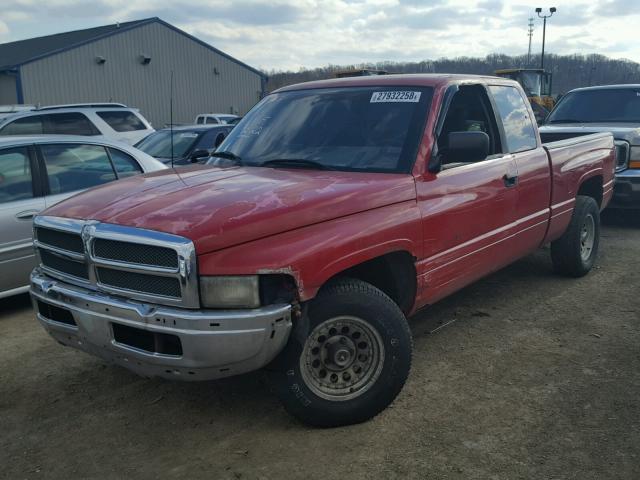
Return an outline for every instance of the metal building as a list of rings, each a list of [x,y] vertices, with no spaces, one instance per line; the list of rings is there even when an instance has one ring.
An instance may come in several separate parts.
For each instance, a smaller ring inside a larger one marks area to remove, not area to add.
[[[249,66],[158,18],[146,19],[18,41],[0,45],[0,105],[15,104],[44,105],[93,102],[120,102],[139,109],[157,128],[170,122],[170,78],[173,70],[173,123],[191,123],[197,114],[214,112],[244,114],[260,99],[264,92],[266,77],[263,73]]]

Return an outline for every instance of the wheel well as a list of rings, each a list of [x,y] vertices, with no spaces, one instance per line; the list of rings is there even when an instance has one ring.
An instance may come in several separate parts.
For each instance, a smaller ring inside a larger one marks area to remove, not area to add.
[[[588,179],[583,182],[580,186],[576,195],[580,195],[592,197],[597,203],[600,208],[602,204],[603,194],[603,176],[596,176]]]
[[[408,252],[402,251],[387,254],[361,263],[339,273],[331,278],[346,277],[355,278],[370,283],[388,295],[401,309],[405,314],[409,313],[413,306],[415,299],[417,284],[417,277],[415,268],[414,259]]]

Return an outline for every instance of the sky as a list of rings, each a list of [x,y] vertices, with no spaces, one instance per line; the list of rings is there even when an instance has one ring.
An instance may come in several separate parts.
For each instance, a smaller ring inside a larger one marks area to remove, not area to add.
[[[265,70],[296,70],[329,65],[342,65],[389,61],[413,61],[462,56],[484,56],[490,53],[524,54],[528,47],[527,25],[529,16],[536,17],[532,47],[533,53],[540,52],[542,37],[542,20],[537,18],[534,9],[541,6],[546,13],[552,5],[558,10],[547,22],[546,52],[561,54],[582,54],[597,53],[616,58],[624,58],[640,62],[640,43],[635,38],[640,20],[640,0],[540,1],[462,0],[429,1],[424,0],[187,0],[0,0],[0,43],[108,24],[157,16],[250,65]]]

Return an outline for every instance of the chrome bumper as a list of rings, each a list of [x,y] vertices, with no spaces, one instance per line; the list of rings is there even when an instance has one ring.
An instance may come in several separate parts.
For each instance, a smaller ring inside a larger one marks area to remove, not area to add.
[[[621,172],[618,172],[615,177],[615,184],[613,197],[609,207],[614,208],[625,208],[640,209],[640,170],[636,169],[628,169]]]
[[[258,369],[270,362],[286,345],[291,329],[291,305],[275,305],[252,310],[190,310],[142,303],[91,291],[64,283],[45,275],[37,268],[31,275],[31,295],[37,318],[51,336],[61,343],[97,356],[131,370],[143,376],[154,376],[184,380],[209,380],[243,373]],[[163,350],[163,345],[170,345],[170,354]],[[127,331],[123,339],[122,331]]]

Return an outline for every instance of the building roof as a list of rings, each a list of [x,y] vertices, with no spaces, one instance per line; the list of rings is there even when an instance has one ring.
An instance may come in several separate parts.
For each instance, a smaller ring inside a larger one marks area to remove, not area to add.
[[[265,78],[265,74],[181,30],[157,17],[145,19],[114,24],[74,31],[0,44],[0,71],[14,69],[22,65],[59,53],[114,35],[151,23],[159,23],[187,37],[214,52],[225,57]]]
[[[39,37],[2,44],[0,44],[0,69],[16,66],[56,53],[62,50],[67,50],[72,47],[92,41],[144,24],[149,23],[149,19],[147,19],[86,29]]]

